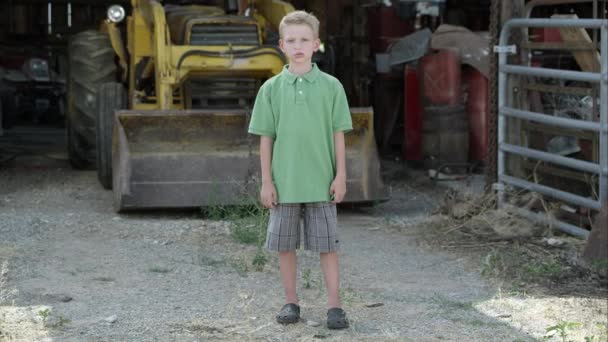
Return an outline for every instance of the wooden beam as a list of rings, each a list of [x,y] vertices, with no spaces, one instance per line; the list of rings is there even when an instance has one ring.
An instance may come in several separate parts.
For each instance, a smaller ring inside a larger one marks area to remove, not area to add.
[[[573,54],[582,71],[591,72],[600,72],[600,55],[595,48],[590,51],[572,51]],[[563,41],[570,43],[592,43],[591,37],[584,28],[564,27],[558,29],[559,30]],[[570,15],[553,15],[552,18],[558,18],[579,19],[575,13]]]

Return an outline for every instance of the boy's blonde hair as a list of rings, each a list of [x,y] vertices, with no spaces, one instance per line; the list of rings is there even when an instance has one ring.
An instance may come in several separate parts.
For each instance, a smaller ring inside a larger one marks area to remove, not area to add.
[[[312,30],[315,38],[318,38],[319,34],[319,27],[320,23],[318,19],[312,14],[305,11],[300,10],[298,11],[291,12],[283,17],[280,23],[279,28],[279,33],[282,38],[283,34],[283,31],[286,26],[291,25],[308,25]]]

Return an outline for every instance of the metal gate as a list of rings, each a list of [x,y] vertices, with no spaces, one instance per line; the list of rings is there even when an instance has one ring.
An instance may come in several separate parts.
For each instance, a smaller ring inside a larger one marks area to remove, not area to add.
[[[511,19],[504,24],[500,34],[499,45],[495,49],[499,56],[498,101],[498,182],[495,187],[498,192],[499,207],[507,206],[504,200],[505,185],[536,192],[569,203],[583,207],[598,210],[608,202],[608,20],[598,19]],[[600,55],[600,73],[535,67],[507,64],[507,54],[515,52],[515,47],[507,46],[511,30],[515,28],[586,28],[601,30]],[[508,88],[510,78],[517,75],[542,78],[596,83],[600,84],[599,121],[588,121],[559,117],[515,108],[509,95]],[[508,118],[527,120],[543,125],[589,131],[599,135],[599,163],[590,162],[513,144],[507,143]],[[597,175],[599,179],[598,198],[590,198],[526,180],[507,173],[506,160],[508,154],[550,163]],[[560,230],[579,237],[587,238],[589,231],[575,225],[555,219],[545,214],[517,207],[516,210],[522,215],[535,221],[549,223]]]

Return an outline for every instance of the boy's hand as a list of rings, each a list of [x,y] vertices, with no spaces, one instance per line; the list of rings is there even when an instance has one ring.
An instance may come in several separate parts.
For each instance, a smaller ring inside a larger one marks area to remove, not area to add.
[[[272,182],[265,182],[262,184],[261,195],[260,193],[262,205],[267,208],[274,208],[278,203],[278,199],[275,186]]]
[[[330,187],[330,193],[333,197],[332,203],[336,204],[342,202],[346,193],[346,181],[345,177],[341,176],[336,176]]]

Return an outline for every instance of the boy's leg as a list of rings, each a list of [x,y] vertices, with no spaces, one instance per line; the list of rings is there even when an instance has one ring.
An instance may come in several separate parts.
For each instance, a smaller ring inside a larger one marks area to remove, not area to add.
[[[279,252],[279,261],[280,273],[285,294],[285,302],[288,303],[298,304],[298,300],[296,292],[297,259],[296,252],[294,251],[286,251],[284,252]]]
[[[285,294],[285,304],[276,316],[277,322],[285,324],[299,322],[300,312],[296,290],[296,285],[297,263],[296,250],[300,244],[300,226],[301,206],[298,204],[279,204],[275,208],[271,209],[266,242],[267,249],[278,252],[281,279]]]
[[[333,308],[340,307],[339,290],[339,278],[338,257],[337,253],[339,241],[337,231],[337,210],[335,204],[324,202],[307,203],[304,221],[305,249],[318,252],[320,253],[320,260],[328,295],[327,302],[328,308]]]
[[[320,253],[320,259],[321,267],[323,272],[328,296],[327,299],[327,305],[328,309],[335,308],[340,308],[341,304],[339,296],[339,267],[338,256],[336,252],[332,252],[328,253]]]
[[[331,329],[340,329],[347,328],[349,324],[346,314],[341,307],[339,295],[339,266],[337,253],[339,242],[337,230],[337,210],[335,204],[322,202],[324,203],[310,203],[306,205],[306,211],[304,222],[305,248],[320,253],[320,261],[328,294],[327,303],[328,308],[327,315],[327,327]]]

